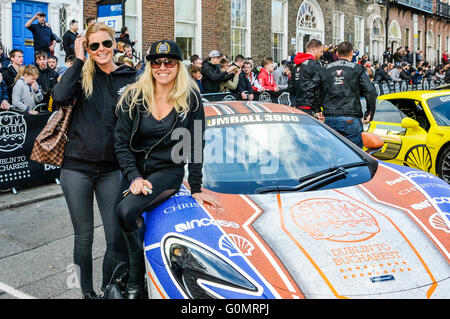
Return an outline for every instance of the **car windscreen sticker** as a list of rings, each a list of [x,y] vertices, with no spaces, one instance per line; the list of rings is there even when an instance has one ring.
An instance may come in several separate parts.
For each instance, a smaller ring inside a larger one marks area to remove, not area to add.
[[[303,120],[306,116],[299,114],[258,113],[240,114],[227,115],[212,117],[208,117],[206,125],[208,127],[224,126],[231,125],[248,124],[271,123],[297,123],[304,122]]]

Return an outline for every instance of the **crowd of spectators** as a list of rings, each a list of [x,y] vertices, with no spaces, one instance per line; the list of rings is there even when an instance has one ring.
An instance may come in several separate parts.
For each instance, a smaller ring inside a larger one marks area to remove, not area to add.
[[[34,64],[24,65],[24,51],[15,48],[9,52],[9,56],[6,55],[0,43],[0,110],[13,110],[34,115],[39,113],[33,109],[39,104],[44,105],[51,113],[53,106],[51,95],[51,91],[68,68],[72,66],[75,60],[74,44],[77,37],[84,36],[87,28],[97,21],[93,18],[86,18],[86,29],[78,33],[79,26],[77,20],[70,20],[68,29],[61,38],[54,34],[46,19],[46,13],[39,12],[25,23],[25,27],[32,32],[34,43]],[[125,25],[117,39],[117,49],[113,60],[117,65],[125,64],[133,68],[139,69],[143,64],[134,54],[133,47],[137,41],[130,40],[128,29]],[[65,54],[64,64],[59,65],[58,58],[54,55],[56,43],[61,43]]]
[[[191,56],[188,68],[189,73],[196,82],[202,94],[229,92],[235,94],[242,100],[253,100],[255,93],[270,92],[278,92],[281,90],[286,90],[288,86],[288,81],[292,73],[293,63],[286,60],[282,61],[280,66],[270,57],[263,59],[259,65],[255,67],[254,60],[250,57],[245,57],[239,54],[231,61],[228,56],[216,50],[212,50],[204,60],[197,55]]]
[[[225,92],[229,92],[244,100],[254,100],[255,93],[270,92],[282,92],[288,90],[288,82],[296,65],[294,52],[278,65],[272,57],[265,58],[257,66],[252,58],[239,55],[231,59],[225,54],[216,50],[212,50],[205,59],[195,54],[190,57],[189,73],[203,94]],[[69,28],[60,39],[51,29],[50,25],[46,21],[46,13],[39,12],[24,25],[33,33],[35,44],[35,64],[38,74],[35,84],[27,84],[31,93],[32,85],[37,86],[43,97],[41,103],[48,104],[48,110],[52,110],[50,93],[52,89],[67,69],[71,67],[75,60],[74,49],[74,43],[77,37],[84,35],[87,28],[96,22],[94,18],[88,18],[85,22],[86,29],[78,33],[78,21],[72,19],[69,24]],[[441,63],[433,67],[423,59],[422,51],[411,52],[408,47],[400,47],[393,53],[391,47],[383,53],[383,61],[371,61],[366,54],[361,56],[358,50],[354,50],[352,62],[360,64],[365,68],[370,80],[376,82],[405,81],[411,84],[420,84],[424,79],[442,80],[450,84],[450,64],[447,50],[442,54]],[[0,43],[0,97],[1,109],[28,110],[22,107],[17,108],[12,100],[14,87],[23,75],[23,52],[19,50],[12,50],[7,57]],[[125,64],[137,70],[138,76],[143,73],[145,66],[144,61],[136,57],[134,47],[137,41],[132,41],[127,27],[125,25],[116,39],[117,45],[113,61],[118,65]],[[336,44],[330,44],[323,47],[323,53],[318,59],[323,66],[338,60]],[[61,41],[65,54],[64,64],[58,66],[58,58],[53,55],[55,44]],[[29,107],[34,108],[34,104],[30,102]],[[28,98],[25,103],[33,100]],[[38,19],[38,23],[32,22]]]

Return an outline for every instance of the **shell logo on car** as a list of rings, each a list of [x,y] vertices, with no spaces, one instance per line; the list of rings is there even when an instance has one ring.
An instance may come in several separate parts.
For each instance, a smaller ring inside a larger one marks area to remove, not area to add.
[[[393,163],[419,169],[437,176],[450,183],[450,90],[440,91],[418,91],[402,92],[378,96],[377,106],[374,118],[368,127],[368,131],[379,135],[385,142],[384,148],[374,154],[375,158]]]

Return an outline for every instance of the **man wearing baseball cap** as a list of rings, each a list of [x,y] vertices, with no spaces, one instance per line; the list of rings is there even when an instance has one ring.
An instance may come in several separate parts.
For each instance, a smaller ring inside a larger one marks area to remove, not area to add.
[[[222,54],[216,50],[212,50],[209,54],[209,60],[204,61],[201,69],[202,77],[202,85],[205,93],[214,93],[219,92],[219,86],[221,82],[225,82],[232,79],[234,76],[234,72],[235,66],[231,66],[225,71],[220,71],[220,62],[222,58]]]
[[[41,51],[45,51],[49,57],[50,55],[51,57],[50,46],[54,46],[56,39],[50,27],[46,26],[46,14],[43,12],[37,12],[33,18],[26,22],[25,27],[32,32],[33,36],[34,44],[34,51],[36,52]],[[38,23],[33,25],[33,21],[38,19]]]

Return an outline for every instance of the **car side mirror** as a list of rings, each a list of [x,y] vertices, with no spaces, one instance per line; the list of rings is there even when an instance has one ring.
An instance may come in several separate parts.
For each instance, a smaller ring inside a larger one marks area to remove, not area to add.
[[[411,118],[407,117],[405,118],[403,118],[401,122],[401,127],[404,128],[408,129],[409,128],[415,129],[415,128],[419,127],[419,123],[415,120]]]
[[[363,132],[361,135],[363,143],[363,145],[367,148],[366,152],[372,155],[373,154],[377,152],[384,146],[384,142],[382,138],[376,134],[367,132]]]

